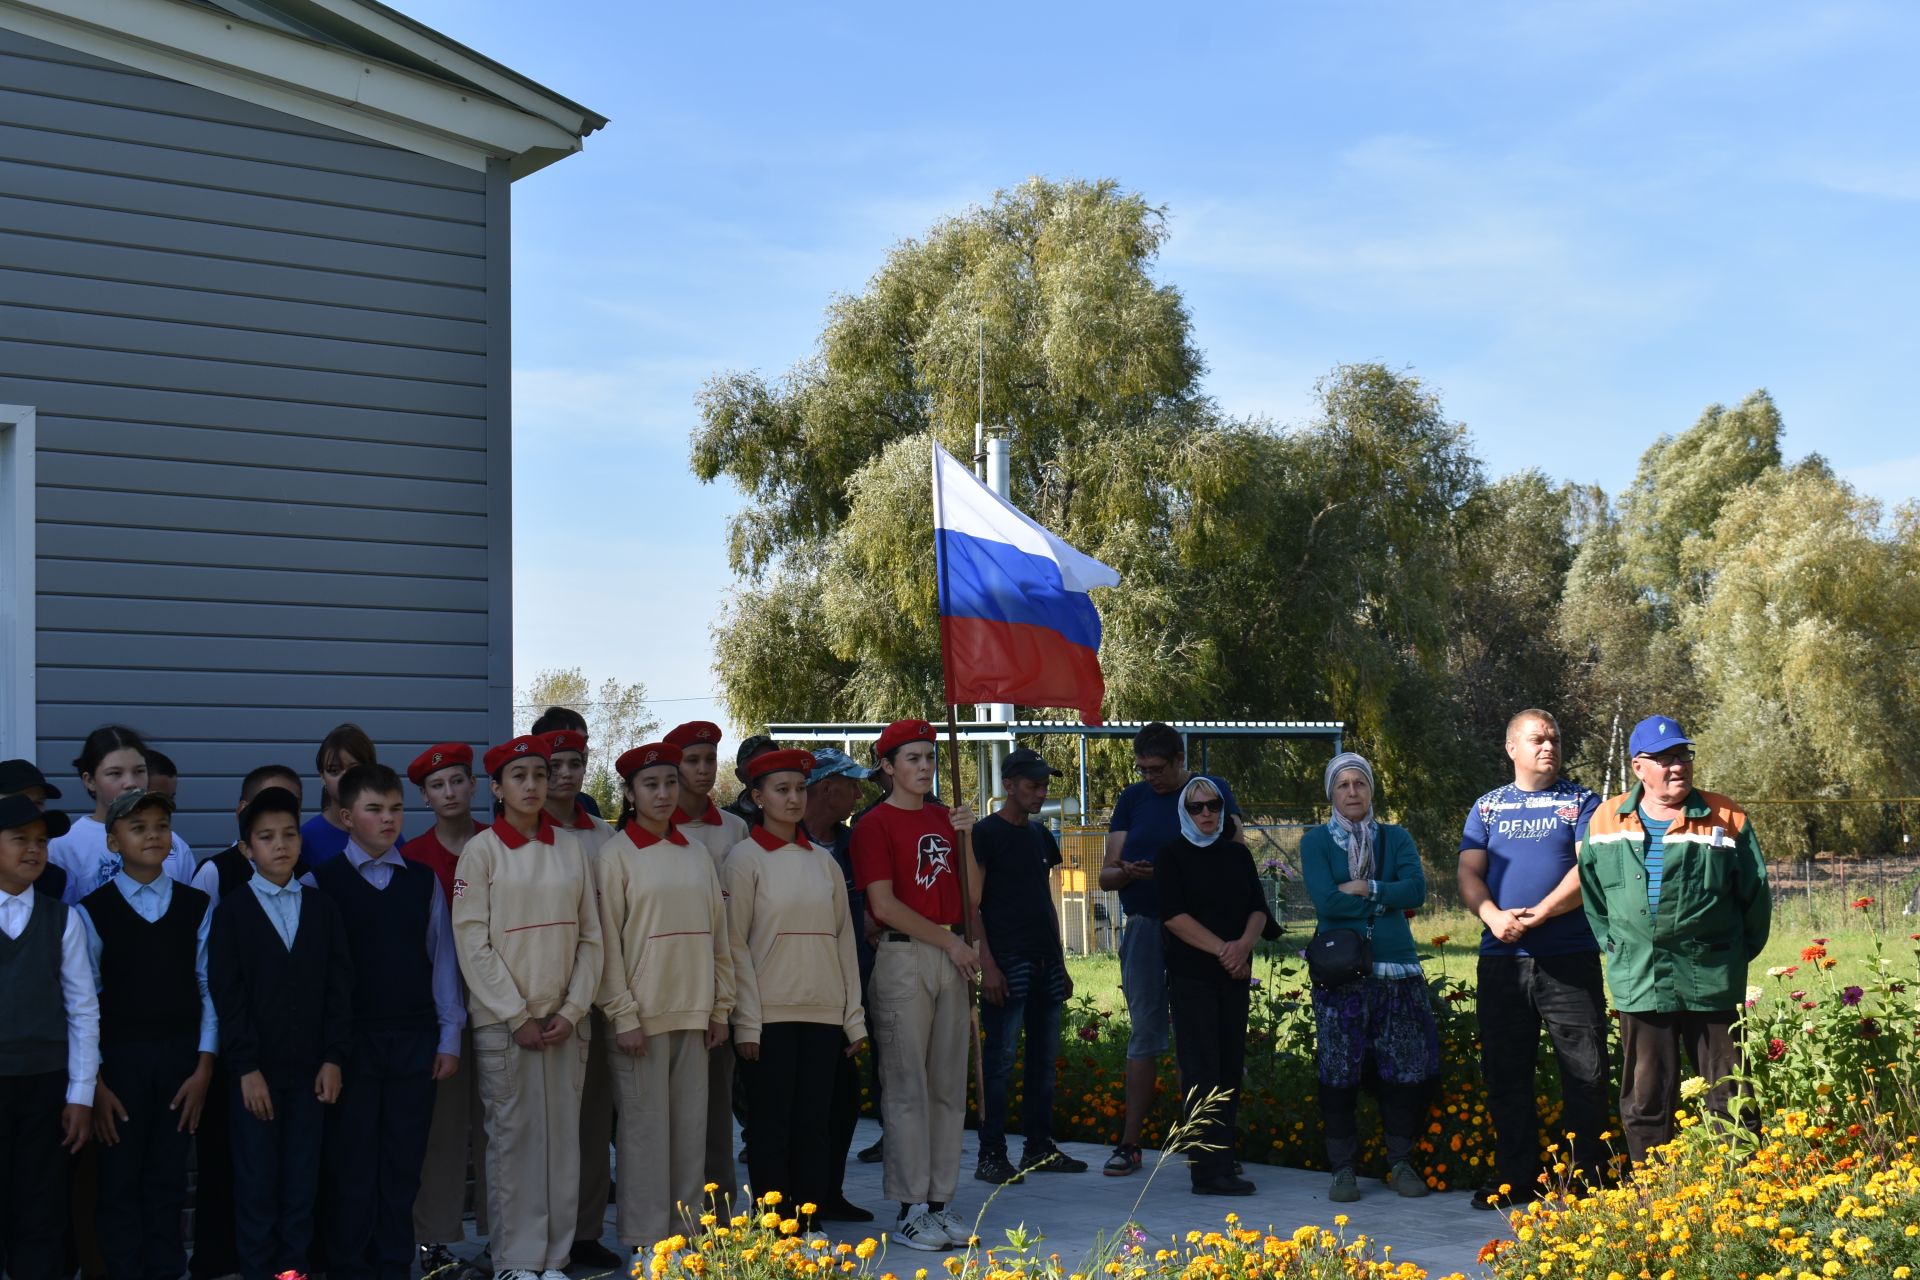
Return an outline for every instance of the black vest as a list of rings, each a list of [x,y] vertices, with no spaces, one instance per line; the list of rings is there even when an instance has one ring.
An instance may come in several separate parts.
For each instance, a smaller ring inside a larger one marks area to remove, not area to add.
[[[435,874],[421,863],[402,862],[383,891],[374,889],[345,853],[326,862],[314,873],[316,882],[338,905],[348,941],[354,976],[352,1010],[355,1027],[366,1029],[433,1029],[438,1025],[432,989],[432,968],[427,941]]]
[[[41,875],[33,882],[36,891],[55,900],[63,900],[68,880],[67,870],[49,861],[44,865]]]
[[[197,971],[198,930],[209,903],[207,895],[186,885],[173,884],[169,907],[157,922],[147,923],[131,907],[111,878],[82,901],[101,940],[100,977],[101,1044],[142,1043],[183,1038],[198,1039],[202,1010]]]
[[[25,1076],[66,1070],[67,1062],[67,1027],[64,993],[61,981],[62,942],[69,909],[63,902],[43,896],[29,899],[32,913],[19,939],[11,939],[0,931],[0,1076]]]

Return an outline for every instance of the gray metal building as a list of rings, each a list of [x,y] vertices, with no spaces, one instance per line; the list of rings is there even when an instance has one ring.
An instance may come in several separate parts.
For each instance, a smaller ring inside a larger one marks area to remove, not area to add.
[[[182,769],[180,831],[200,850],[227,843],[239,777],[254,764],[280,760],[310,773],[315,742],[339,721],[359,721],[397,766],[431,740],[497,741],[511,726],[510,190],[513,181],[573,152],[605,119],[385,7],[364,0],[0,0],[0,756],[30,755],[66,786],[70,811],[87,803],[65,763],[96,724],[123,720],[171,754]]]

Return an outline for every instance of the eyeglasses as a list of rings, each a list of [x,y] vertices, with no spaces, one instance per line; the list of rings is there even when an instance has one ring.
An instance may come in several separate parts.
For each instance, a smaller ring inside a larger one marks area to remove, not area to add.
[[[1652,762],[1663,769],[1693,763],[1696,754],[1691,750],[1682,748],[1652,755],[1644,755],[1639,758]]]
[[[1211,799],[1186,802],[1184,806],[1185,810],[1188,814],[1197,816],[1203,813],[1221,813],[1224,808],[1224,801],[1218,797]]]

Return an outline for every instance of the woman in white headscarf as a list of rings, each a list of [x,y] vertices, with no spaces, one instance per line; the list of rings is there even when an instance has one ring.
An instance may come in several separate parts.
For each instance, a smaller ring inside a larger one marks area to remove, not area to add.
[[[1412,838],[1403,827],[1377,821],[1374,812],[1374,774],[1368,761],[1351,751],[1334,757],[1323,778],[1334,811],[1327,824],[1308,830],[1301,843],[1303,880],[1315,906],[1318,932],[1351,929],[1370,936],[1372,964],[1364,975],[1337,987],[1313,983],[1320,1099],[1329,1162],[1335,1173],[1329,1199],[1346,1203],[1360,1198],[1355,1169],[1361,1152],[1354,1111],[1362,1081],[1376,1082],[1389,1170],[1385,1180],[1402,1197],[1428,1195],[1428,1184],[1412,1161],[1424,1122],[1432,1081],[1439,1071],[1438,1036],[1426,984],[1406,916],[1425,901],[1425,875]]]
[[[1261,938],[1279,937],[1279,927],[1270,910],[1249,850],[1232,838],[1233,818],[1225,812],[1223,788],[1198,774],[1188,780],[1177,801],[1181,838],[1166,845],[1155,857],[1155,880],[1165,931],[1164,957],[1181,1088],[1189,1111],[1212,1091],[1224,1091],[1225,1098],[1206,1111],[1190,1167],[1194,1194],[1249,1195],[1255,1185],[1235,1173],[1233,1149],[1239,1085],[1243,1073],[1254,947]]]

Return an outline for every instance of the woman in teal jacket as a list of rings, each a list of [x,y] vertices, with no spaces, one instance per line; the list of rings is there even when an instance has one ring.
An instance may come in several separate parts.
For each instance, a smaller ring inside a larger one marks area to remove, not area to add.
[[[1350,752],[1335,756],[1323,778],[1334,811],[1328,823],[1308,830],[1301,843],[1303,878],[1315,907],[1318,931],[1349,929],[1371,934],[1372,972],[1339,988],[1312,984],[1321,1108],[1329,1162],[1335,1173],[1329,1199],[1345,1203],[1359,1198],[1355,1167],[1360,1149],[1354,1110],[1363,1081],[1376,1081],[1390,1171],[1385,1182],[1403,1197],[1425,1196],[1429,1186],[1411,1161],[1439,1064],[1438,1036],[1426,984],[1405,914],[1425,902],[1426,884],[1418,853],[1406,829],[1375,820],[1373,772],[1365,758]]]

